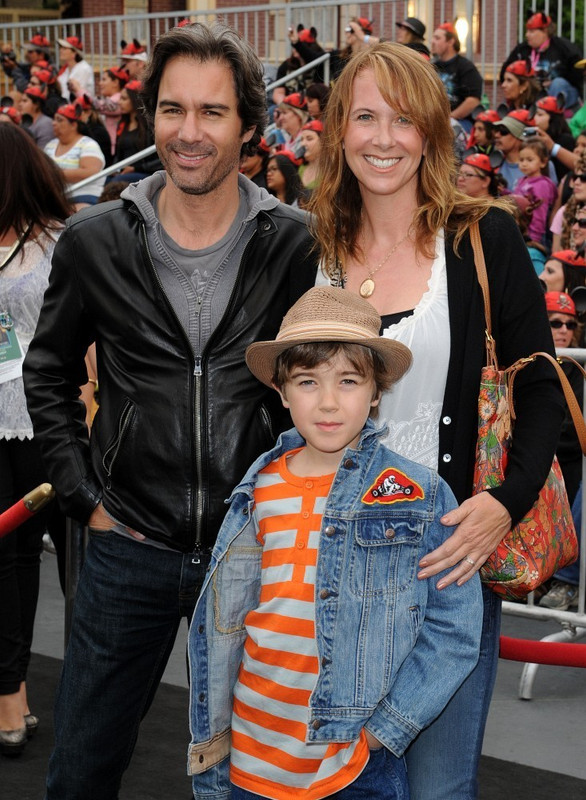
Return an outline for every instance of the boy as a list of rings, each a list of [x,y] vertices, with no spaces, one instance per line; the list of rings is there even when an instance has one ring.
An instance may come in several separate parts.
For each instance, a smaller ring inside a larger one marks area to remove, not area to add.
[[[259,458],[230,497],[231,505],[218,536],[189,635],[192,740],[189,757],[195,797],[244,799],[267,798],[407,799],[409,795],[402,752],[439,713],[477,661],[482,615],[479,578],[438,592],[433,581],[417,581],[415,569],[420,557],[451,535],[437,520],[457,504],[448,486],[434,473],[385,449],[371,420],[382,394],[410,367],[411,353],[402,343],[379,337],[380,317],[368,302],[342,289],[318,286],[309,291],[287,312],[275,341],[254,343],[246,351],[247,365],[260,381],[277,389],[297,428],[282,435],[273,449]]]

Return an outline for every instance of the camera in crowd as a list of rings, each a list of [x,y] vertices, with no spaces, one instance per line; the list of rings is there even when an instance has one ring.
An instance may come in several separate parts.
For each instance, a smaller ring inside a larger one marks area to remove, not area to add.
[[[534,137],[538,135],[538,127],[534,126],[528,126],[523,130],[522,135],[525,138]]]
[[[14,50],[9,50],[11,51],[0,53],[0,60],[3,64],[4,63],[8,61],[16,61],[16,54]]]

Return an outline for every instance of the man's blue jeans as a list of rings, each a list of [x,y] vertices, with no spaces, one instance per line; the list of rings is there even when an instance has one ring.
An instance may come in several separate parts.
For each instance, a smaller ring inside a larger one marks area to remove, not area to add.
[[[50,761],[47,788],[47,800],[116,800],[123,773],[129,763],[135,744],[140,723],[151,703],[171,652],[182,617],[191,618],[209,560],[207,556],[197,563],[193,555],[159,549],[109,532],[91,532],[75,600],[72,627],[56,701],[55,720],[55,748]]]
[[[370,759],[360,776],[346,788],[329,796],[326,800],[409,800],[410,796],[404,759],[396,757],[385,747],[370,751]],[[232,800],[263,800],[264,797],[232,785]]]
[[[438,718],[427,728],[423,730],[406,752],[406,757],[411,795],[418,800],[476,800],[478,795],[477,774],[485,727],[497,671],[501,613],[501,601],[494,592],[483,585],[484,609],[483,626],[479,660],[475,668],[457,691]]]

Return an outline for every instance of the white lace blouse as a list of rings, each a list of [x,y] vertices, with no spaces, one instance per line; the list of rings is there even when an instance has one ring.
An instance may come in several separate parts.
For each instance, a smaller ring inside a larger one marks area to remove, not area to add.
[[[35,331],[51,266],[51,260],[58,234],[54,232],[50,235],[43,234],[36,239],[27,241],[23,248],[9,264],[0,271],[0,312],[8,312],[12,319],[24,356],[28,350],[28,347]],[[27,410],[22,377],[0,383],[0,439],[33,439],[32,424]],[[4,261],[10,249],[9,247],[0,247],[0,264]]]
[[[439,424],[446,384],[450,352],[450,334],[444,237],[441,233],[436,239],[435,255],[428,287],[411,316],[406,317],[384,329],[382,335],[400,341],[410,348],[413,354],[413,362],[407,373],[383,397],[380,404],[379,421],[388,424],[389,432],[383,443],[391,449],[420,464],[437,470],[439,450]],[[320,269],[315,285],[322,285],[329,282]]]

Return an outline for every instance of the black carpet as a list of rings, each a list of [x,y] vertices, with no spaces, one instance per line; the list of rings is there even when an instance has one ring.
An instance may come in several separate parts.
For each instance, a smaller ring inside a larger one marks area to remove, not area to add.
[[[163,684],[147,717],[143,723],[131,766],[125,777],[119,800],[187,800],[190,796],[190,780],[186,774],[186,753],[189,736],[187,724],[187,690]],[[53,741],[52,718],[52,703],[61,665],[61,660],[33,654],[29,672],[28,685],[31,710],[41,718],[41,724],[35,737],[27,746],[22,756],[15,758],[0,757],[0,799],[5,800],[43,800],[46,767]],[[481,800],[517,800],[524,797],[533,800],[550,800],[555,797],[571,800],[584,800],[586,796],[586,781],[483,756],[479,775]]]

